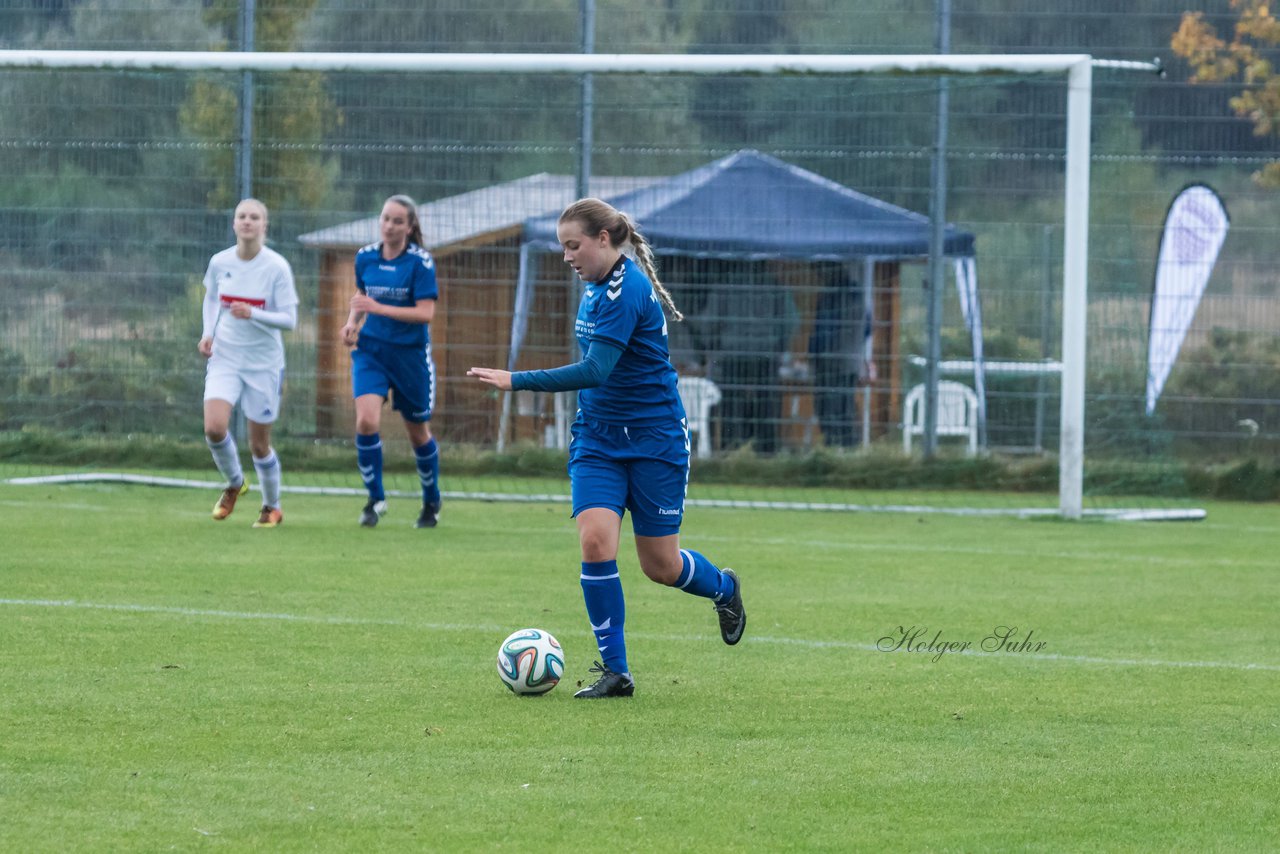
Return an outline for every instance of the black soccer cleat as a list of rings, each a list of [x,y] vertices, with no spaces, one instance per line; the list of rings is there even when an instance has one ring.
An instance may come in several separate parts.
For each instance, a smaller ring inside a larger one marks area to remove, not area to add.
[[[415,528],[433,528],[437,526],[439,513],[441,508],[441,503],[437,502],[424,504],[420,514],[415,523]]]
[[[746,621],[741,592],[741,583],[736,573],[731,569],[726,568],[721,572],[733,579],[735,585],[733,595],[727,602],[717,603],[714,607],[718,617],[723,641],[728,645],[734,645],[739,642],[745,629]]]
[[[376,526],[381,518],[386,514],[387,506],[385,500],[374,501],[370,500],[362,510],[359,522],[361,526],[371,528]]]
[[[613,672],[597,660],[588,672],[601,674],[598,680],[593,684],[576,692],[573,697],[583,699],[595,699],[617,697],[631,697],[634,693],[635,687],[631,676]]]

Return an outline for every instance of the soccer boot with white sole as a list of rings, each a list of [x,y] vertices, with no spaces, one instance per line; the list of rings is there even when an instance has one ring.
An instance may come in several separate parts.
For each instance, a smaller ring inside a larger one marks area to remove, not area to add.
[[[384,499],[376,501],[370,500],[362,510],[359,522],[361,526],[371,528],[376,526],[381,518],[387,513],[387,505]]]
[[[439,513],[442,505],[438,502],[424,504],[418,518],[415,523],[415,527],[420,529],[425,528],[433,528],[437,526]]]
[[[600,677],[591,685],[576,692],[573,697],[581,699],[594,699],[618,697],[630,697],[634,694],[635,686],[630,675],[615,673],[598,661],[588,671],[592,673],[599,673]]]
[[[728,601],[715,604],[714,608],[718,617],[722,638],[727,645],[734,645],[739,642],[745,629],[746,621],[741,592],[741,583],[736,573],[731,569],[726,568],[721,571],[734,580],[734,592]]]
[[[249,482],[245,480],[238,486],[225,488],[215,505],[212,512],[212,518],[219,521],[225,519],[231,515],[239,497],[249,492]]]

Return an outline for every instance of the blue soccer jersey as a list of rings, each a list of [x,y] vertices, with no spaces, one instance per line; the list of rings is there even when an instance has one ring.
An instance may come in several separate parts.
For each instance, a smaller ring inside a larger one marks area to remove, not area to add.
[[[595,341],[606,342],[624,351],[604,385],[579,391],[579,406],[584,416],[608,424],[635,426],[649,426],[671,422],[684,416],[677,388],[677,373],[669,361],[667,323],[658,297],[649,279],[632,260],[623,255],[606,278],[585,287],[574,330],[584,351]]]
[[[356,285],[359,290],[380,303],[392,306],[411,307],[418,301],[426,299],[439,299],[434,260],[428,251],[411,242],[397,258],[388,260],[381,257],[382,243],[378,242],[362,248],[356,255],[355,264]],[[393,344],[423,347],[429,342],[429,333],[427,324],[407,323],[369,313],[360,332],[360,339],[370,338]]]

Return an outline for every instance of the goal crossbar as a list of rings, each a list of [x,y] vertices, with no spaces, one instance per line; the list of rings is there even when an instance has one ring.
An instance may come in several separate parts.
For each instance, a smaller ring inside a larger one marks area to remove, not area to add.
[[[965,75],[1020,76],[1038,74],[1067,76],[1064,213],[1061,417],[1059,451],[1059,512],[1066,518],[1081,518],[1083,507],[1083,474],[1090,136],[1093,63],[1088,54],[993,55],[989,54],[855,55],[805,54],[777,55],[376,53],[0,50],[0,70],[120,70],[384,72],[449,73],[739,75]]]
[[[1080,65],[1091,63],[1091,56],[1081,54],[965,55],[929,54],[913,55],[751,54],[695,55],[658,54],[396,53],[73,50],[0,50],[0,69],[117,69],[150,70],[288,71],[463,73],[669,74],[676,75],[702,74],[897,75],[987,74],[992,75],[1063,74]]]

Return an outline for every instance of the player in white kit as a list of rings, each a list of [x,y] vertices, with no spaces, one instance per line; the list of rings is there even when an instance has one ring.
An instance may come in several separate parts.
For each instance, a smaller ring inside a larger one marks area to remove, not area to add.
[[[203,332],[197,348],[208,360],[204,397],[204,431],[215,465],[228,483],[213,510],[212,518],[219,521],[230,516],[239,497],[249,491],[229,424],[233,407],[239,402],[248,422],[250,446],[263,497],[263,505],[254,527],[274,528],[282,522],[280,503],[280,463],[270,441],[271,428],[279,414],[285,358],[281,331],[295,329],[298,299],[291,267],[281,255],[264,245],[269,213],[260,201],[245,198],[235,209],[233,225],[237,243],[211,257],[204,279]]]

